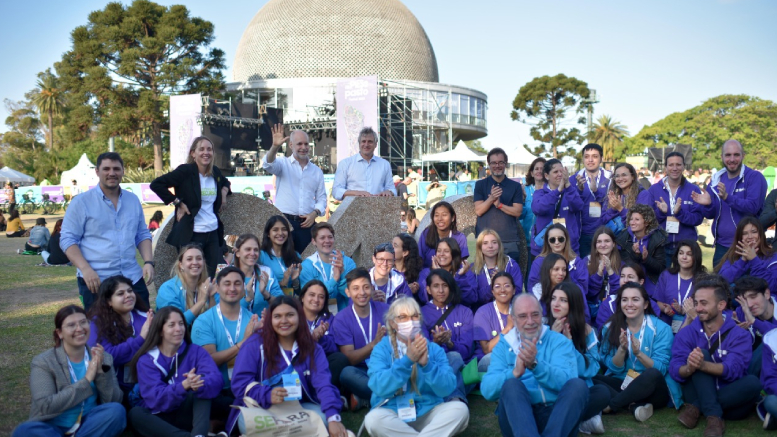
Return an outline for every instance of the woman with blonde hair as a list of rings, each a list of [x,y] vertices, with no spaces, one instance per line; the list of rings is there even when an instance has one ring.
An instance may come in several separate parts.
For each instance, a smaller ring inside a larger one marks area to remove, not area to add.
[[[627,221],[627,215],[630,209],[637,204],[648,204],[650,196],[647,190],[644,189],[639,182],[636,171],[631,164],[624,163],[620,163],[615,166],[613,171],[611,183],[608,192],[607,205],[602,212],[601,223],[605,224],[612,229],[616,234],[628,226]]]
[[[494,275],[500,271],[507,271],[513,278],[515,283],[518,288],[516,292],[520,293],[523,285],[523,276],[517,260],[513,260],[509,255],[505,254],[503,245],[500,237],[494,230],[488,229],[484,229],[477,238],[476,249],[473,272],[474,272],[477,280],[478,304],[481,305],[489,302],[493,300],[491,285]]]
[[[364,426],[370,435],[376,437],[430,435],[441,435],[452,436],[466,430],[470,411],[465,403],[457,401],[443,402],[444,398],[450,395],[456,387],[456,377],[449,365],[444,350],[437,344],[426,339],[422,333],[423,322],[420,307],[415,300],[404,297],[393,301],[384,317],[387,334],[373,350],[369,362],[369,386],[372,391],[371,405],[377,406],[365,417]]]
[[[197,244],[191,243],[182,247],[171,272],[171,278],[160,286],[156,300],[157,310],[171,305],[181,310],[184,314],[187,326],[191,326],[195,319],[216,303],[215,296],[217,290],[208,276],[202,247]]]
[[[568,266],[568,279],[577,284],[580,288],[584,295],[587,295],[588,287],[588,272],[584,262],[572,248],[570,241],[570,236],[566,227],[562,224],[552,224],[547,230],[544,236],[544,241],[541,252],[534,260],[531,266],[528,282],[527,292],[533,292],[536,285],[540,283],[541,277],[541,267],[545,257],[552,253],[557,254],[564,258]]]
[[[167,243],[178,248],[192,242],[201,244],[208,267],[208,276],[215,277],[215,269],[222,259],[221,244],[224,240],[224,228],[219,216],[226,203],[226,196],[231,193],[229,181],[214,164],[215,151],[212,141],[203,135],[192,140],[186,163],[179,166],[174,170],[151,181],[150,187],[166,205],[172,203],[175,207],[175,218],[172,229],[166,240]]]

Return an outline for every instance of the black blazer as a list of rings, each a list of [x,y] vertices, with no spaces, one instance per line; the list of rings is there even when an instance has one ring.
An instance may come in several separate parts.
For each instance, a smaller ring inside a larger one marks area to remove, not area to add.
[[[171,172],[156,178],[150,185],[151,190],[156,193],[165,204],[170,204],[178,197],[188,208],[191,215],[185,215],[180,221],[176,219],[166,242],[177,247],[190,243],[193,233],[194,219],[200,210],[202,204],[201,191],[198,168],[195,163],[181,165]],[[213,205],[215,214],[218,220],[218,229],[219,241],[223,241],[224,235],[224,228],[219,216],[219,210],[222,204],[221,193],[223,187],[230,188],[231,184],[215,165],[212,174],[216,183],[217,196]],[[175,188],[175,196],[170,192],[170,188]],[[230,189],[229,194],[232,194]]]

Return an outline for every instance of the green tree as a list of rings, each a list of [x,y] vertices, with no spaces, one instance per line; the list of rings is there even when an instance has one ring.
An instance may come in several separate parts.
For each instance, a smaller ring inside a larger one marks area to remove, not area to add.
[[[163,167],[162,130],[166,122],[164,111],[168,103],[167,96],[179,93],[202,93],[217,95],[224,87],[224,52],[217,48],[208,48],[214,39],[212,23],[197,17],[191,17],[187,8],[182,5],[164,6],[145,0],[136,0],[127,8],[118,2],[109,3],[104,9],[90,13],[87,24],[76,28],[72,33],[73,46],[55,66],[66,87],[79,95],[82,107],[93,106],[93,119],[99,126],[103,136],[136,136],[144,132],[154,149],[154,170],[161,174]],[[78,119],[83,123],[83,113]]]
[[[585,139],[575,124],[585,124],[586,118],[578,115],[583,113],[589,105],[586,101],[590,95],[590,90],[586,82],[561,74],[552,77],[548,76],[538,77],[521,87],[513,102],[512,120],[526,123],[532,126],[530,132],[533,139],[542,143],[533,150],[525,147],[536,155],[545,154],[555,158],[560,158],[564,156],[575,156],[576,152],[572,147],[573,143],[580,144]],[[575,120],[567,120],[567,115],[580,116]]]
[[[602,146],[604,152],[603,161],[608,162],[612,162],[622,160],[623,156],[623,140],[629,136],[629,132],[626,126],[617,121],[613,120],[609,115],[602,115],[594,124],[589,136],[591,142],[596,143]]]
[[[685,111],[671,114],[650,126],[643,127],[640,132],[624,141],[626,153],[639,153],[650,147],[664,147],[680,143],[692,145],[694,152],[694,166],[701,165],[720,168],[720,156],[723,143],[729,139],[735,139],[741,142],[745,149],[745,164],[758,169],[771,165],[777,165],[777,156],[774,152],[777,147],[777,106],[774,102],[746,95],[721,95],[710,99],[697,106]]]
[[[37,108],[42,120],[46,122],[48,126],[48,130],[46,134],[49,150],[54,150],[54,117],[61,115],[61,109],[64,105],[63,91],[58,84],[58,79],[49,68],[46,71],[38,74],[37,86],[32,92],[32,102]]]

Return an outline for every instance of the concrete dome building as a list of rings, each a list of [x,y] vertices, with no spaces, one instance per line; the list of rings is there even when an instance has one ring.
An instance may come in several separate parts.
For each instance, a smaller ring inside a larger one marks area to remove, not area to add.
[[[402,126],[401,144],[394,138],[385,142],[391,147],[380,149],[380,155],[398,165],[419,164],[420,155],[448,150],[459,140],[472,140],[486,136],[487,96],[481,92],[464,87],[441,84],[434,50],[428,36],[415,16],[398,0],[270,0],[255,15],[243,33],[233,63],[233,82],[227,84],[228,90],[238,94],[239,103],[284,109],[284,124],[292,128],[304,129],[311,134],[316,162],[330,172],[336,160],[336,132],[335,95],[338,79],[378,75],[379,125],[372,127],[382,134],[395,131],[397,125]],[[388,123],[385,108],[395,104],[400,105]],[[400,110],[402,119],[396,118]]]

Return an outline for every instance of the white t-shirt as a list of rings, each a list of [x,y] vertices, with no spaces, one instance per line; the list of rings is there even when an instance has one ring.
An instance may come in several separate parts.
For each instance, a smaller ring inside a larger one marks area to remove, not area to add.
[[[213,176],[205,176],[198,174],[200,179],[201,193],[201,207],[198,213],[194,219],[194,227],[193,231],[199,233],[206,233],[216,230],[218,226],[218,220],[214,212],[214,204],[217,194],[217,187]]]

